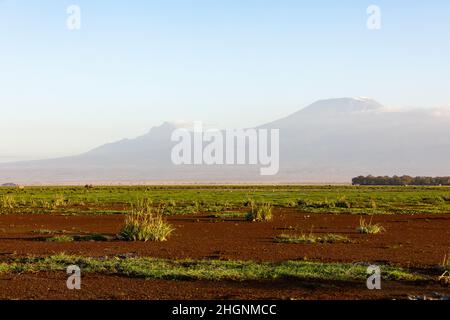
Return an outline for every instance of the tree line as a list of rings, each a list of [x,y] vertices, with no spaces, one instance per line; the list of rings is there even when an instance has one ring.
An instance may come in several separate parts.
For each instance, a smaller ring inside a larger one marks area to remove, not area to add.
[[[395,176],[391,177],[387,176],[375,176],[370,175],[366,176],[359,176],[352,179],[352,185],[378,185],[376,186],[384,185],[406,185],[429,186],[439,186],[441,185],[446,186],[450,185],[450,177],[429,177],[423,176],[413,177],[405,175],[403,176]]]

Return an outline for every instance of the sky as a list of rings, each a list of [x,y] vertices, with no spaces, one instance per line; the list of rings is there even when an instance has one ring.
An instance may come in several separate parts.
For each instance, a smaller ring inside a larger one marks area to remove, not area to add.
[[[397,0],[344,1],[258,0],[138,0],[122,1],[90,0],[0,0],[0,162],[64,156],[81,153],[102,144],[141,135],[165,121],[202,121],[208,125],[221,128],[255,126],[286,116],[319,99],[360,96],[370,97],[387,106],[436,107],[450,106],[450,2],[446,0],[415,1]],[[377,5],[381,11],[381,30],[370,30],[367,26],[369,5]],[[81,9],[80,30],[69,30],[67,7],[76,5]]]

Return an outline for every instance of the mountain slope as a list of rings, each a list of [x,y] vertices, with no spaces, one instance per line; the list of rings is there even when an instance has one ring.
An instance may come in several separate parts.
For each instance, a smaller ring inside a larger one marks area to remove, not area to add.
[[[277,176],[261,177],[259,173],[259,166],[175,166],[171,162],[170,156],[172,148],[175,143],[170,141],[170,136],[176,126],[169,123],[153,128],[146,134],[135,139],[128,139],[104,145],[79,156],[48,160],[6,164],[0,165],[0,182],[72,182],[95,181],[180,181],[184,180],[197,181],[274,181],[293,182],[314,181],[331,182],[350,181],[351,177],[362,174],[371,174],[450,175],[450,117],[439,116],[428,110],[388,111],[375,101],[367,98],[343,98],[337,99],[321,100],[285,118],[257,127],[261,129],[280,129],[280,170]]]

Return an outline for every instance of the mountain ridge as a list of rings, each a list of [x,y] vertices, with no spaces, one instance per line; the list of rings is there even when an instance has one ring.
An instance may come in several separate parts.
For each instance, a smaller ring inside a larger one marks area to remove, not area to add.
[[[428,113],[406,112],[384,112],[384,107],[373,99],[365,98],[341,98],[320,100],[288,116],[257,127],[259,129],[280,129],[280,173],[273,177],[260,177],[254,166],[174,166],[171,162],[170,155],[174,142],[169,139],[171,134],[177,127],[187,127],[188,122],[180,124],[165,122],[159,126],[153,127],[146,133],[133,139],[125,139],[102,145],[77,156],[17,163],[0,164],[0,182],[46,181],[125,180],[164,180],[223,181],[223,179],[257,181],[324,181],[349,182],[352,177],[362,174],[391,175],[395,174],[424,175],[448,175],[450,158],[450,118],[439,117]]]

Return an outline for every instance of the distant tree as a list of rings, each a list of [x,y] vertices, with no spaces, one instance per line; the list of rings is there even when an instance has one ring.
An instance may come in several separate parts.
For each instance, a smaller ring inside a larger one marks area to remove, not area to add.
[[[429,177],[423,176],[413,177],[405,175],[400,177],[395,175],[393,177],[385,176],[375,176],[370,175],[366,176],[359,176],[352,179],[352,185],[377,185],[381,186],[388,185],[395,185],[399,186],[401,185],[408,186],[406,185],[427,186],[450,186],[450,177]]]

